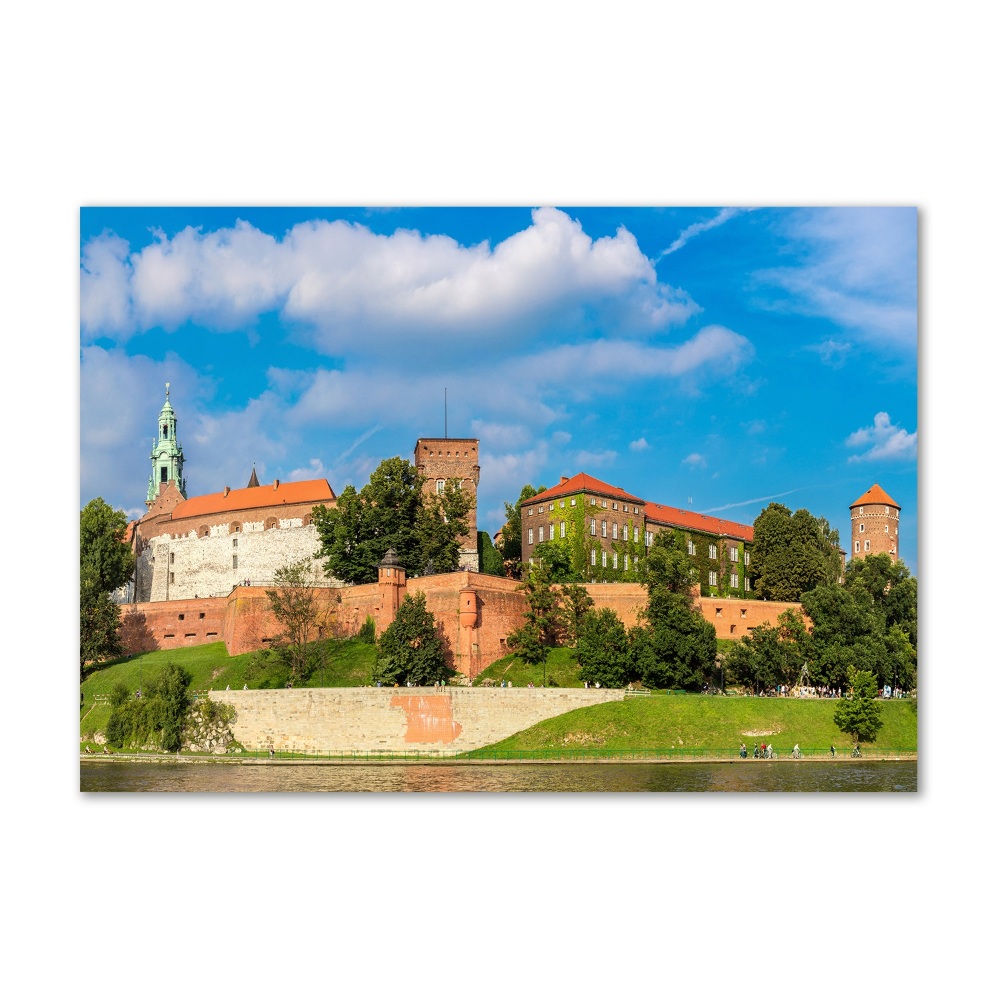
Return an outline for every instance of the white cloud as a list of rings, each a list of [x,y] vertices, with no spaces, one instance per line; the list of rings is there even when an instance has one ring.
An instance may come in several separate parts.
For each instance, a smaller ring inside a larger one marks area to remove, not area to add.
[[[552,443],[560,447],[569,443],[572,439],[572,434],[565,431],[555,431],[551,436]]]
[[[683,459],[681,464],[691,467],[696,467],[703,468],[707,466],[707,461],[705,457],[698,453],[692,453]]]
[[[892,424],[889,414],[885,412],[875,414],[874,425],[854,431],[845,441],[847,447],[853,449],[865,449],[862,454],[849,456],[848,462],[887,461],[906,461],[915,460],[917,456],[917,432],[909,432]]]
[[[748,210],[739,208],[724,208],[711,218],[702,222],[695,223],[685,228],[667,249],[662,252],[660,259],[682,248],[688,241],[694,237],[723,224],[731,218]]]
[[[641,452],[649,449],[650,446],[644,437],[638,439],[633,441],[628,445],[631,452]]]
[[[781,230],[790,238],[790,248],[798,253],[798,265],[759,271],[754,276],[759,283],[781,288],[789,298],[770,303],[776,309],[825,317],[871,342],[908,351],[915,347],[917,331],[917,210],[904,208],[828,208],[795,212]]]
[[[81,274],[81,325],[86,336],[120,336],[159,325],[171,331],[189,320],[212,329],[229,331],[253,326],[264,313],[280,310],[286,319],[301,324],[298,336],[326,354],[351,354],[355,348],[390,343],[419,355],[428,334],[454,348],[467,346],[470,335],[525,338],[552,324],[579,330],[600,325],[623,333],[646,334],[683,322],[699,309],[687,294],[658,281],[653,267],[627,229],[594,240],[565,212],[545,207],[532,212],[532,224],[497,245],[463,246],[450,237],[398,230],[388,237],[340,220],[299,223],[279,240],[241,221],[234,228],[205,233],[190,227],[170,238],[160,233],[154,242],[128,255],[125,242],[108,233],[83,247]],[[481,339],[474,346],[481,351],[489,345]]]
[[[586,450],[581,450],[576,453],[576,461],[579,467],[579,471],[587,471],[592,468],[604,467],[613,464],[617,458],[617,453],[613,450],[605,450],[597,452]]]

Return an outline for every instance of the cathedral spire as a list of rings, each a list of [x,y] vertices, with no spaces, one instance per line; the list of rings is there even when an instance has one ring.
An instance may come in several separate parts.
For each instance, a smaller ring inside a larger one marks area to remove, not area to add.
[[[254,464],[251,476],[248,484],[248,488],[259,487],[260,484],[256,474],[255,463]]]
[[[186,489],[186,482],[183,477],[183,450],[177,438],[177,419],[170,401],[170,383],[166,382],[166,398],[159,414],[158,435],[154,441],[151,455],[152,471],[148,485],[146,504],[151,505],[167,483],[174,482],[182,497],[187,498]]]

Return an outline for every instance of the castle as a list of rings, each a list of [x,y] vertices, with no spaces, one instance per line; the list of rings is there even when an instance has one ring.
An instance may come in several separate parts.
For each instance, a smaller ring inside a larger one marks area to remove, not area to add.
[[[141,631],[141,648],[170,648],[224,641],[230,655],[266,647],[277,628],[266,592],[279,568],[308,559],[328,617],[316,636],[353,636],[370,615],[380,632],[390,624],[404,596],[421,591],[440,626],[452,667],[471,678],[508,651],[507,636],[523,623],[527,603],[517,581],[478,573],[475,499],[480,479],[478,439],[419,438],[414,449],[414,463],[428,493],[441,492],[450,478],[473,495],[469,530],[461,540],[459,569],[410,581],[390,552],[379,566],[377,583],[347,586],[323,576],[313,508],[334,506],[337,498],[326,479],[260,484],[253,469],[246,487],[188,498],[183,473],[184,459],[168,385],[153,445],[145,515],[127,528],[137,561],[133,582],[117,599],[132,606],[127,619]],[[739,638],[798,604],[753,600],[746,574],[753,537],[753,527],[647,501],[581,472],[520,503],[524,561],[534,562],[541,542],[565,542],[597,608],[611,608],[629,628],[640,621],[647,596],[636,569],[658,531],[679,532],[695,567],[699,609],[720,638]],[[876,483],[851,506],[853,556],[885,551],[897,559],[899,507]]]
[[[254,469],[245,488],[232,490],[228,485],[215,493],[188,498],[183,473],[184,458],[167,382],[166,399],[159,413],[158,432],[151,453],[152,468],[146,497],[147,514],[129,525],[130,540],[137,559],[133,585],[119,598],[132,604],[226,596],[237,586],[270,585],[277,569],[306,560],[316,585],[338,585],[323,575],[322,560],[315,557],[321,543],[311,517],[314,506],[333,507],[337,499],[327,479],[283,483],[279,479],[261,486]],[[414,448],[414,465],[425,480],[424,491],[442,492],[446,481],[454,477],[473,498],[469,531],[459,540],[461,569],[479,571],[476,529],[476,488],[479,482],[478,439],[420,438]]]

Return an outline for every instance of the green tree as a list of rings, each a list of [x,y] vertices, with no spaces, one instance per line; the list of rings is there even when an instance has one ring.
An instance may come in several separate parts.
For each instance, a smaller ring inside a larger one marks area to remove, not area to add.
[[[692,585],[693,566],[672,532],[661,532],[655,537],[646,560],[646,585],[648,597],[643,635],[635,629],[629,634],[635,647],[631,655],[631,662],[646,686],[660,688],[677,687],[695,691],[711,681],[716,659],[717,645],[714,627],[697,610]]]
[[[274,574],[274,587],[266,590],[271,610],[281,629],[271,647],[288,668],[293,684],[303,684],[321,663],[323,645],[314,641],[328,617],[329,605],[317,595],[309,559],[278,568]]]
[[[804,508],[793,513],[783,504],[771,503],[754,521],[754,542],[750,554],[749,572],[757,598],[784,601],[799,601],[802,594],[817,587],[836,583],[840,575],[839,533],[830,527],[825,519],[816,519]]]
[[[569,543],[554,540],[540,543],[535,547],[534,556],[538,563],[543,563],[547,566],[551,580],[555,583],[566,583],[579,582],[582,577],[573,569],[573,556]]]
[[[580,627],[577,645],[578,658],[581,667],[580,678],[592,684],[598,683],[603,687],[622,688],[629,680],[629,660],[628,639],[624,624],[615,612],[607,607],[596,611],[589,611],[584,614]]]
[[[856,742],[874,742],[883,723],[881,716],[881,707],[877,701],[877,679],[870,671],[856,671],[852,669],[850,675],[851,693],[845,692],[834,709],[834,722],[841,731],[853,737]]]
[[[501,577],[505,575],[503,558],[494,545],[489,533],[485,531],[478,531],[478,552],[480,569],[482,573]]]
[[[563,626],[559,594],[552,586],[550,571],[544,564],[529,568],[523,582],[517,589],[525,594],[528,605],[523,625],[508,636],[510,647],[518,651],[524,662],[534,665],[542,663],[546,657],[546,650],[556,646]]]
[[[419,576],[431,562],[437,572],[450,571],[458,566],[459,539],[465,534],[473,497],[459,488],[457,480],[448,480],[442,495],[426,496],[422,489],[424,480],[410,462],[396,456],[381,462],[359,494],[351,485],[345,486],[334,508],[318,506],[313,509],[313,521],[320,539],[320,549],[315,556],[324,560],[324,570],[330,576],[352,584],[376,582],[379,564],[390,547],[394,548],[408,576]]]
[[[506,521],[501,531],[500,552],[511,575],[520,578],[522,565],[522,526],[520,506],[522,502],[546,490],[545,486],[535,487],[526,483],[522,488],[517,501],[513,504],[504,502]]]
[[[901,559],[893,562],[888,554],[872,554],[862,559],[852,559],[845,574],[845,586],[851,590],[857,598],[866,600],[879,618],[886,632],[894,626],[900,626],[907,634],[913,647],[917,645],[917,583]]]
[[[113,509],[100,498],[95,498],[84,507],[80,516],[80,664],[81,674],[86,663],[99,661],[121,654],[120,632],[121,618],[119,606],[111,600],[111,593],[126,584],[134,572],[134,556],[125,538],[128,521],[123,511]]]
[[[154,745],[171,752],[180,750],[185,719],[191,703],[188,687],[193,677],[177,665],[170,663],[148,684],[142,698],[122,697],[122,691],[118,687],[113,691],[112,710],[105,728],[105,736],[110,744],[117,747],[142,747]]]
[[[586,613],[594,609],[594,601],[585,587],[575,583],[562,585],[560,602],[562,611],[562,622],[567,645],[572,646],[577,645],[580,626]]]
[[[404,598],[393,621],[378,639],[376,667],[373,672],[373,683],[427,685],[447,680],[454,672],[447,666],[444,643],[438,631],[433,614],[427,609],[425,593],[418,592]]]

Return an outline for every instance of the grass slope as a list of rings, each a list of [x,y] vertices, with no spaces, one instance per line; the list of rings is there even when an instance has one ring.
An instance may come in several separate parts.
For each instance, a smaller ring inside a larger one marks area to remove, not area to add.
[[[788,755],[796,742],[805,751],[826,752],[833,743],[841,754],[852,742],[832,722],[836,700],[723,697],[695,695],[656,695],[578,709],[536,725],[486,749],[500,753],[567,749],[640,750],[695,750],[699,749],[738,750],[741,741],[751,750],[755,741],[771,743],[781,755]],[[917,750],[917,717],[914,703],[908,701],[892,700],[881,703],[884,725],[871,749],[885,748]]]

